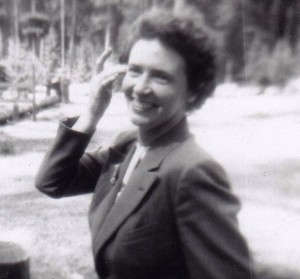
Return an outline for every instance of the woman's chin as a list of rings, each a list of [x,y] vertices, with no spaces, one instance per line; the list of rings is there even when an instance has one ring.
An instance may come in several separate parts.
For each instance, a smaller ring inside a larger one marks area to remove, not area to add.
[[[156,121],[155,113],[153,113],[153,111],[145,113],[146,112],[138,112],[131,110],[130,113],[130,119],[133,125],[140,127],[146,127],[149,125],[151,126],[152,123]]]
[[[144,116],[144,117],[140,115],[132,114],[130,116],[130,120],[132,124],[136,126],[140,129],[147,129],[153,127],[153,124],[155,127],[155,119],[152,119]]]
[[[140,117],[137,117],[133,116],[132,118],[131,116],[131,120],[130,118],[132,124],[138,127],[141,127],[149,125],[149,121],[146,120],[148,119],[144,119]]]

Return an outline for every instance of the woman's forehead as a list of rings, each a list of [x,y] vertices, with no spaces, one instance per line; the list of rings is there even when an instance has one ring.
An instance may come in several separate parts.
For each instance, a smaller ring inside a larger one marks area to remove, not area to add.
[[[133,46],[129,54],[129,59],[128,64],[137,64],[145,66],[154,66],[159,67],[166,70],[175,71],[181,70],[185,71],[185,61],[176,51],[162,43],[159,39],[139,39]]]

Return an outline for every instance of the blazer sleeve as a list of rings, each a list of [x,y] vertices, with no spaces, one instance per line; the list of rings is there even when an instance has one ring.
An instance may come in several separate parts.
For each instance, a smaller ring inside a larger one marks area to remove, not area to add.
[[[224,172],[218,164],[212,161],[203,163],[184,171],[181,176],[177,193],[176,218],[180,237],[187,268],[191,279],[205,278],[208,279],[251,279],[251,263],[248,248],[246,243],[239,231],[236,217],[240,207],[239,202],[230,189]]]
[[[92,135],[78,132],[73,130],[68,127],[68,124],[61,122],[54,142],[45,156],[35,179],[35,185],[38,190],[54,198],[76,195],[87,193],[91,193],[94,189],[106,157],[107,157],[107,152],[84,153]]]

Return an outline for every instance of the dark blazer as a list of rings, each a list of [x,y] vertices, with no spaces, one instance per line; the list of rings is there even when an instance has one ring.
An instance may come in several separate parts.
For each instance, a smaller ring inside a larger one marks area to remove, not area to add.
[[[55,141],[45,158],[36,179],[36,188],[54,198],[94,192],[89,217],[96,270],[100,278],[127,279],[245,279],[251,278],[250,259],[247,246],[239,231],[236,216],[240,208],[238,200],[231,191],[224,171],[209,155],[198,146],[188,131],[186,121],[184,120],[156,141],[132,174],[119,199],[116,200],[116,195],[122,185],[122,180],[133,152],[136,135],[131,133],[121,134],[111,148],[83,154],[91,136],[74,131],[61,124]]]

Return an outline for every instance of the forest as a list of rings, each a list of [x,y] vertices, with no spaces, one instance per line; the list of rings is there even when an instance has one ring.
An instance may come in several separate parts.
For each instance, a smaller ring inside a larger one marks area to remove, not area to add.
[[[37,69],[39,83],[43,83],[56,73],[57,69],[63,69],[71,80],[81,82],[89,79],[97,58],[106,45],[112,46],[116,58],[123,46],[130,23],[140,14],[153,6],[163,6],[176,12],[186,11],[196,14],[202,19],[202,23],[210,30],[217,47],[218,67],[218,82],[231,81],[263,86],[274,85],[284,86],[291,78],[298,76],[300,71],[300,1],[296,0],[87,0],[83,1],[75,0],[0,0],[0,81],[8,81],[12,83],[21,83],[27,80],[32,74],[30,65],[34,64]]]

